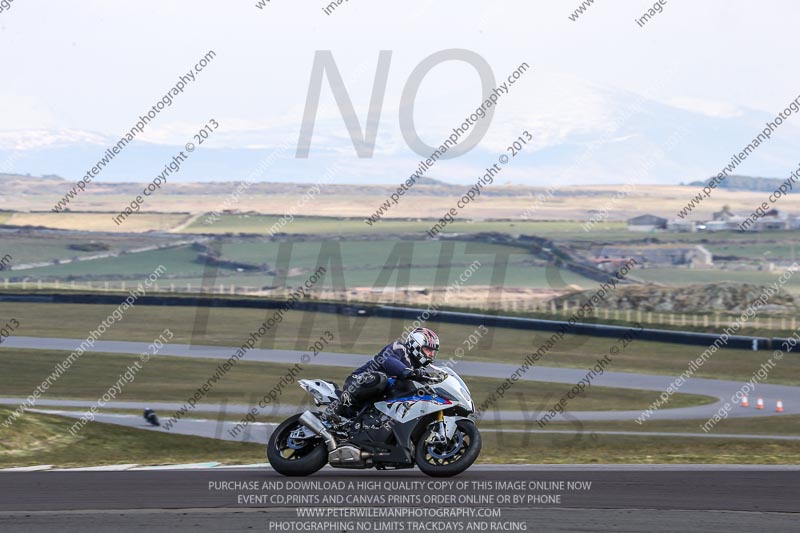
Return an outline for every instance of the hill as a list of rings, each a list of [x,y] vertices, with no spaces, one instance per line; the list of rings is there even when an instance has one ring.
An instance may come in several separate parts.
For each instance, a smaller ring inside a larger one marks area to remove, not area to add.
[[[739,175],[730,175],[717,187],[723,189],[769,192],[773,191],[785,180],[778,178],[754,177]],[[706,185],[707,181],[693,181],[689,185],[702,187]]]
[[[226,211],[230,213],[338,217],[367,218],[389,200],[403,179],[392,185],[365,185],[348,183],[345,175],[334,183],[317,185],[313,180],[306,183],[217,181],[211,182],[169,182],[148,199],[141,212],[149,213],[186,213],[197,214]],[[676,209],[697,193],[697,186],[638,185],[578,185],[553,188],[493,183],[483,188],[479,197],[459,212],[458,219],[478,221],[492,219],[513,222],[525,219],[586,221],[599,212],[608,214],[607,221],[624,220],[640,214],[653,214],[673,219]],[[0,173],[0,210],[51,213],[51,208],[74,186],[74,182],[53,175],[40,177]],[[440,219],[468,191],[468,186],[445,183],[437,179],[429,178],[421,180],[398,200],[385,215],[384,219]],[[71,212],[120,213],[142,190],[145,183],[96,181],[90,184],[69,203]],[[763,192],[728,188],[719,190],[698,209],[698,216],[707,216],[727,205],[737,214],[748,213],[763,200]],[[18,225],[37,224],[30,221],[19,221]],[[764,184],[765,190],[775,188],[770,184]]]

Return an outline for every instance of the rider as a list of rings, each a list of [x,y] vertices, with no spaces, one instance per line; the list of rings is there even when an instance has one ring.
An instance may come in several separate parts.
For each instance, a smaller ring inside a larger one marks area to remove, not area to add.
[[[416,381],[427,381],[429,377],[423,368],[435,360],[439,349],[439,336],[428,328],[420,327],[409,332],[404,342],[395,341],[387,345],[373,358],[357,369],[346,379],[340,400],[332,403],[322,416],[334,426],[347,423],[346,417],[351,417],[358,413],[365,402],[382,394],[388,386],[388,378],[403,379],[412,379]]]

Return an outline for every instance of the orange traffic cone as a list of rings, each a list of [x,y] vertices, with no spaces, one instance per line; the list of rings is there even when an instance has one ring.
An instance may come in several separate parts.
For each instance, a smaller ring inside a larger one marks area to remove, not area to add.
[[[757,409],[762,410],[764,409],[764,404],[763,399],[762,397],[758,397],[757,402]]]
[[[742,398],[741,405],[743,407],[749,407],[749,401],[747,396],[745,396]]]
[[[784,411],[783,404],[781,400],[778,400],[777,403],[776,408],[776,412],[780,412],[779,413]]]

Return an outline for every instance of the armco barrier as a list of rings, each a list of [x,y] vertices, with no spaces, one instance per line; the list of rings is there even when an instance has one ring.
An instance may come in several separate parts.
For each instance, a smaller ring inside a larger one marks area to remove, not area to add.
[[[554,332],[567,322],[561,321],[446,311],[440,311],[434,315],[436,321],[469,325],[484,325],[488,327],[500,327]],[[720,336],[715,334],[654,329],[643,329],[636,338],[644,340],[695,345],[710,345]],[[620,337],[630,330],[630,326],[619,326],[585,323],[575,323],[569,330],[569,334],[586,335],[601,337]],[[776,340],[766,337],[730,336],[727,344],[727,348],[752,349],[771,349]],[[415,320],[425,310],[417,309],[382,306],[373,309],[372,315],[384,317]]]
[[[562,321],[447,311],[433,311],[430,320],[449,323],[539,331],[555,331],[568,322]],[[176,296],[159,295],[155,296],[143,296],[137,299],[136,305],[148,305],[277,309],[284,305],[284,300],[265,299]],[[329,313],[353,316],[371,316],[416,320],[426,309],[420,309],[390,306],[308,301],[298,301],[293,308],[298,310]],[[126,296],[118,294],[76,294],[60,293],[48,294],[0,293],[0,302],[98,304],[119,305]],[[719,338],[719,334],[702,333],[656,329],[643,329],[637,338],[644,340],[691,345],[709,345]],[[786,339],[732,335],[722,348],[732,348],[756,350],[774,350]],[[629,330],[629,326],[620,326],[586,323],[576,323],[570,327],[569,334],[603,337],[619,337]]]

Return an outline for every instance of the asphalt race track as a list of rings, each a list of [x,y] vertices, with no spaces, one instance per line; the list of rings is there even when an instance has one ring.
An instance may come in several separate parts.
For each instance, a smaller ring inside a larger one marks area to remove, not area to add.
[[[456,503],[421,506],[427,509],[455,508],[500,509],[501,518],[483,520],[506,524],[524,525],[527,531],[650,531],[654,532],[761,531],[796,531],[800,508],[800,467],[737,466],[499,465],[478,465],[447,482],[487,483],[493,480],[563,483],[578,482],[584,489],[523,489],[521,493],[560,495],[560,503],[460,505]],[[49,472],[0,473],[0,531],[29,531],[56,530],[63,532],[93,530],[167,532],[200,526],[219,531],[257,530],[261,531],[280,530],[274,523],[297,524],[293,530],[344,531],[340,528],[302,529],[317,520],[362,522],[365,518],[298,518],[297,507],[332,508],[343,514],[342,506],[255,504],[238,500],[245,494],[287,495],[296,493],[309,497],[317,493],[314,488],[248,490],[231,486],[235,482],[313,481],[320,484],[332,481],[423,483],[419,488],[386,489],[385,493],[422,494],[445,499],[458,494],[475,495],[490,494],[492,490],[455,490],[452,486],[438,487],[423,484],[440,482],[413,469],[391,472],[335,470],[328,467],[308,478],[285,478],[268,468],[223,470],[96,472],[53,471]],[[449,527],[443,531],[471,530],[456,528],[467,519],[425,518],[431,528],[442,521]],[[411,531],[413,517],[394,521],[396,531]],[[323,489],[322,494],[362,494],[366,491]],[[349,509],[399,506],[393,505],[344,505]]]
[[[707,420],[742,387],[743,382],[698,378],[688,378],[678,392],[716,397],[720,401],[705,405],[673,409],[663,408],[652,413],[650,420],[689,419]],[[593,380],[593,385],[664,392],[676,377],[669,376],[607,371]],[[759,416],[775,415],[774,406],[778,398],[784,402],[784,414],[800,414],[800,387],[778,385],[758,384],[757,394],[764,398],[767,410],[759,412]],[[565,393],[586,375],[587,370],[538,366],[522,375],[520,379],[566,384]],[[169,344],[160,349],[159,356],[187,357],[217,359],[228,359],[237,348],[178,344]],[[513,364],[459,361],[452,367],[461,375],[505,379],[518,369]],[[63,338],[9,337],[2,345],[6,348],[43,349],[73,351],[80,340]],[[299,364],[304,352],[290,350],[254,349],[247,353],[247,361]],[[568,421],[635,420],[642,411],[570,411]],[[366,356],[322,351],[310,364],[354,368],[363,364]],[[139,354],[147,350],[148,343],[120,341],[99,341],[88,351],[125,354]],[[490,411],[488,418],[494,420],[532,420],[533,413],[516,411]],[[36,406],[49,407],[83,407],[85,402],[50,400],[40,399]],[[730,417],[756,416],[755,408],[741,408],[737,406],[729,413]],[[196,411],[219,412],[219,406],[198,404]],[[124,402],[108,402],[106,408],[130,408],[131,404]],[[21,398],[0,398],[0,404],[21,404]],[[153,409],[174,409],[171,404],[155,404],[151,402]],[[268,414],[286,414],[297,411],[289,405],[286,410]],[[303,377],[313,377],[313,371],[303,372]],[[235,412],[236,406],[227,405],[228,412]],[[248,406],[239,406],[242,412],[246,412]],[[478,406],[484,399],[475,397]],[[266,381],[265,392],[270,388]]]
[[[126,531],[171,532],[202,527],[220,531],[256,530],[261,531],[627,531],[631,532],[796,531],[800,513],[800,466],[636,465],[477,465],[452,480],[483,482],[494,480],[514,481],[591,482],[590,490],[564,492],[559,501],[512,505],[496,504],[469,504],[459,508],[500,510],[499,518],[317,518],[298,515],[298,508],[329,509],[373,509],[381,505],[288,505],[238,500],[240,492],[210,489],[214,482],[264,482],[299,479],[282,477],[268,467],[228,467],[208,469],[170,470],[0,472],[0,531]],[[710,405],[657,411],[651,419],[707,419],[743,384],[731,381],[690,378],[680,392],[715,396],[721,401]],[[416,469],[392,472],[336,470],[329,467],[304,480],[327,481],[431,481]],[[663,391],[674,377],[606,371],[594,384],[615,387]],[[184,418],[172,431],[223,439],[231,423]],[[6,348],[73,350],[76,339],[11,337],[2,345]],[[232,353],[229,347],[166,345],[160,355],[225,359]],[[464,376],[506,377],[517,368],[509,364],[460,361],[455,369]],[[537,367],[522,378],[573,385],[585,375],[586,370]],[[787,413],[800,412],[800,387],[759,385],[759,394],[767,400],[782,399]],[[285,350],[251,350],[247,360],[295,364],[303,353]],[[572,412],[571,420],[631,420],[640,415],[640,411]],[[92,350],[109,353],[139,354],[146,348],[146,343],[99,341]],[[353,368],[365,360],[360,355],[324,353],[310,363]],[[87,408],[91,401],[39,399],[38,410],[76,417],[76,413],[59,412],[53,408]],[[140,416],[103,413],[97,420],[157,431],[164,429],[145,425]],[[198,404],[197,413],[245,413],[248,405]],[[237,440],[264,442],[273,425],[256,424]],[[534,420],[535,413],[506,411],[487,414],[489,420]],[[170,402],[147,402],[165,418],[180,405]],[[107,407],[142,409],[142,402],[110,402]],[[723,434],[662,434],[690,438],[720,438]],[[755,409],[736,408],[730,416],[755,416]],[[0,404],[19,404],[23,398],[0,398]],[[447,506],[430,505],[401,507],[438,510]],[[279,412],[295,412],[297,406],[281,406]],[[773,438],[761,435],[736,435],[743,438]],[[758,416],[777,416],[771,409]],[[371,520],[369,530],[358,524]],[[800,437],[778,436],[792,441]]]
[[[237,422],[210,419],[190,418],[182,419],[168,431],[162,426],[153,426],[143,420],[142,416],[138,415],[107,413],[99,413],[94,416],[97,422],[119,425],[143,430],[167,432],[175,434],[189,435],[241,442],[250,442],[266,444],[277,423],[251,423],[242,431],[234,431],[232,436],[230,431],[236,426]],[[480,427],[482,433],[495,431],[506,433],[563,434],[591,438],[601,435],[653,436],[680,438],[735,439],[800,441],[799,435],[773,435],[738,433],[734,434],[714,432],[705,433],[641,431],[606,431],[600,430],[584,431],[579,427],[569,430],[525,429]],[[79,419],[86,411],[70,411],[39,409],[32,409],[32,411]],[[298,407],[292,414],[303,410]]]

